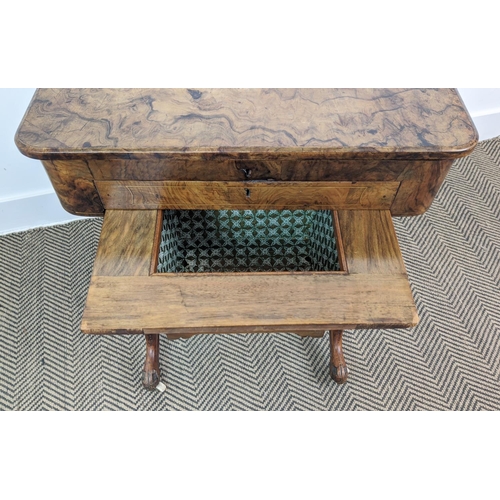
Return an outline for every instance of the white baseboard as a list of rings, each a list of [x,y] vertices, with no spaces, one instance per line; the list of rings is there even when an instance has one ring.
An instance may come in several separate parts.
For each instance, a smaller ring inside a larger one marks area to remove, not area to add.
[[[83,218],[68,213],[62,208],[55,192],[46,193],[8,200],[0,200],[0,235],[22,231],[38,227],[47,226],[64,223]]]

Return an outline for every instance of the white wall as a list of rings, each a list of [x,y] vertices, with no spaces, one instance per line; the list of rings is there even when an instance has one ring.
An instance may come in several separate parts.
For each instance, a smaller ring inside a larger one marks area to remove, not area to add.
[[[17,149],[14,143],[14,135],[33,95],[35,89],[0,89],[0,234],[24,230],[31,228],[67,222],[78,218],[68,213],[62,209],[43,167],[40,162],[23,156]],[[500,89],[460,89],[458,89],[476,125],[481,140],[500,136]]]
[[[471,116],[478,131],[480,140],[486,140],[500,135],[500,89],[484,88],[479,89],[459,88],[459,92]]]
[[[0,234],[14,232],[36,227],[66,222],[77,218],[64,210],[61,206],[44,169],[40,161],[27,158],[20,153],[14,143],[14,136],[32,97],[35,89],[0,89]]]

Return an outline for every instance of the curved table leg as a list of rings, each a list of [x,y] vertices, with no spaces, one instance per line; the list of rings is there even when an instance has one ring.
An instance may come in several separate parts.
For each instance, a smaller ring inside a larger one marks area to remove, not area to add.
[[[156,334],[155,335],[149,334],[145,334],[146,344],[146,357],[142,377],[142,382],[144,387],[149,390],[154,390],[160,382],[161,373],[159,363],[159,339],[160,335]]]
[[[336,383],[341,384],[346,383],[349,372],[344,357],[342,349],[342,338],[343,330],[333,330],[329,332],[330,340],[330,352],[331,356],[330,365],[330,374]]]

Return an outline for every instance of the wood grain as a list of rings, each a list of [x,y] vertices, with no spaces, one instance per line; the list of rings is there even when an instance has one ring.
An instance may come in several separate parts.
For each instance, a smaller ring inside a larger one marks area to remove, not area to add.
[[[320,209],[328,208],[339,209],[390,209],[399,186],[399,182],[261,182],[207,182],[189,181],[185,182],[167,181],[96,181],[96,185],[103,203],[106,209],[128,209],[132,210],[153,209]]]
[[[391,208],[392,215],[399,216],[410,216],[423,214],[431,205],[448,172],[452,166],[453,160],[444,160],[437,162],[417,162],[413,165],[407,165],[398,177],[401,183]]]
[[[211,159],[180,159],[150,158],[141,160],[131,159],[115,159],[98,160],[92,158],[88,159],[88,166],[96,180],[142,180],[159,181],[166,180],[189,181],[205,181],[218,180],[227,181],[250,180],[280,180],[282,176],[283,162],[275,161],[235,160],[222,156]],[[282,179],[285,180],[302,180],[300,176],[296,179]],[[306,164],[303,169],[308,169]]]
[[[452,89],[102,89],[41,89],[36,92],[16,135],[16,143],[23,154],[42,160],[64,208],[71,213],[79,215],[103,215],[104,209],[93,181],[274,181],[401,182],[391,210],[392,215],[420,215],[429,208],[454,159],[470,153],[477,143],[477,132],[457,92]]]
[[[454,160],[429,161],[415,160],[411,161],[405,160],[331,160],[243,161],[220,158],[212,161],[166,160],[91,160],[87,162],[96,180],[192,181],[215,180],[226,181],[239,180],[244,181],[261,180],[302,181],[319,182],[323,181],[344,182],[401,182],[391,209],[391,213],[397,217],[423,214],[430,206]]]
[[[93,276],[128,276],[149,275],[153,253],[154,239],[156,231],[157,211],[132,211],[108,210],[105,215],[93,270]]]
[[[159,352],[160,346],[160,335],[145,335],[146,347],[146,353],[144,366],[142,374],[142,379],[143,387],[149,390],[154,390],[157,386],[161,379],[161,372],[159,360],[160,356]]]
[[[231,333],[235,332],[340,330],[354,328],[374,328],[405,327],[416,324],[417,316],[389,212],[383,211],[341,211],[338,215],[338,223],[349,273],[263,273],[181,274],[167,273],[150,276],[125,276],[127,272],[115,265],[110,276],[93,275],[81,328],[88,333],[137,333],[158,334]],[[135,219],[126,232],[140,232],[141,220]],[[96,256],[96,268],[102,267],[99,261],[108,254],[103,251]],[[151,210],[148,217],[152,226],[156,214]],[[125,220],[128,212],[121,211],[115,213]],[[108,237],[108,244],[114,239]]]
[[[342,347],[342,342],[343,330],[332,330],[329,332],[330,348],[330,365],[329,369],[331,377],[339,384],[346,383],[349,372],[344,357]]]
[[[294,159],[282,160],[238,160],[221,157],[209,160],[191,160],[149,159],[141,160],[111,159],[101,160],[89,159],[85,161],[96,180],[179,181],[250,181],[254,180],[299,181],[395,181],[405,177],[414,169],[439,167],[440,160],[382,160],[372,159],[367,154],[367,158],[355,160],[339,160],[335,159],[307,160]]]
[[[417,317],[408,281],[404,275],[341,275],[302,274],[249,276],[226,273],[228,275],[194,276],[167,274],[160,276],[93,276],[82,321],[82,330],[86,333],[213,333],[267,331],[290,331],[365,328],[390,328],[415,326]]]
[[[400,186],[391,207],[391,213],[398,216],[422,214],[428,209],[452,164],[452,160],[432,161],[398,161],[394,160],[376,161],[331,161],[327,160],[307,161],[241,161],[220,159],[216,161],[174,161],[178,168],[172,170],[169,166],[172,162],[168,160],[104,160],[72,161],[64,160],[42,161],[63,206],[68,212],[78,215],[102,215],[104,211],[103,203],[95,186],[100,180],[124,182],[113,182],[116,186],[102,185],[106,193],[111,189],[119,191],[130,181],[144,180],[148,181],[219,180],[224,181],[233,179],[250,182],[257,180],[269,180],[322,182],[326,181],[339,182],[399,182]],[[111,207],[128,209],[133,208],[119,204]],[[387,208],[385,204],[372,208]],[[148,208],[153,208],[157,205],[151,204]]]
[[[239,159],[279,159],[366,158],[433,159],[455,158],[470,153],[478,139],[477,132],[457,92],[452,89],[38,89],[16,134],[16,143],[22,154],[39,159],[100,159],[121,158],[130,159],[159,158],[207,160],[222,156]]]
[[[102,215],[107,208],[81,328],[88,333],[145,333],[148,348],[143,381],[151,389],[159,379],[159,332],[174,338],[203,333],[295,331],[300,335],[319,335],[329,329],[332,352],[330,371],[337,382],[344,382],[348,372],[342,352],[342,329],[412,327],[418,319],[390,215],[419,215],[429,208],[455,158],[471,154],[479,137],[458,93],[452,89],[41,89],[36,92],[14,138],[21,153],[41,160],[65,210],[78,215]],[[334,216],[342,273],[293,273],[153,274],[161,213],[163,208],[188,209],[341,209]]]
[[[92,175],[85,161],[80,160],[70,161],[44,161],[42,162],[61,203],[62,207],[67,211],[75,215],[92,216],[98,216],[104,214],[104,209],[95,186]]]
[[[398,274],[407,275],[392,221],[390,211],[338,211],[339,226],[347,267],[350,274]]]

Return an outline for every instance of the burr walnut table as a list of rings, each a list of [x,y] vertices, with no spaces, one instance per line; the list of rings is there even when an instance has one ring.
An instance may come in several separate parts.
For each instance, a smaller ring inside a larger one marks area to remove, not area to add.
[[[411,327],[417,323],[417,315],[391,217],[419,215],[427,210],[455,159],[470,153],[477,143],[477,133],[457,92],[451,89],[40,89],[35,94],[16,135],[16,143],[22,154],[41,160],[64,208],[73,214],[105,217],[82,321],[84,334],[144,334],[147,351],[142,383],[154,389],[160,381],[159,334],[173,340],[193,335],[247,332],[293,332],[302,336],[321,336],[328,331],[331,348],[330,374],[339,383],[345,382],[348,372],[342,350],[342,330]]]

